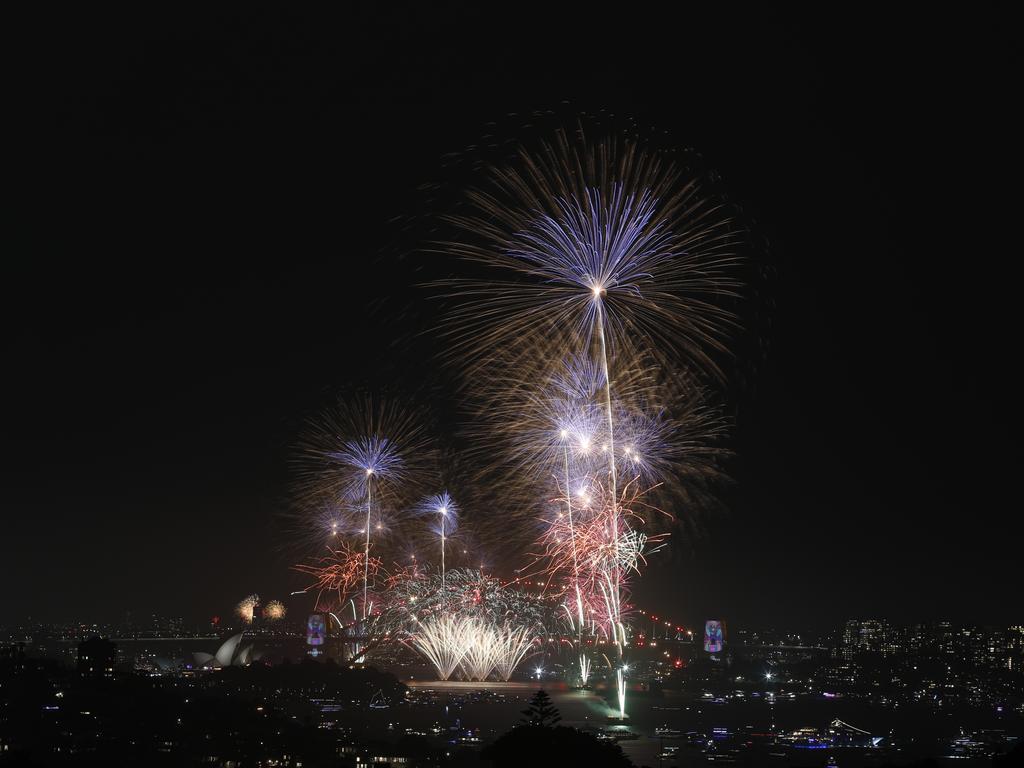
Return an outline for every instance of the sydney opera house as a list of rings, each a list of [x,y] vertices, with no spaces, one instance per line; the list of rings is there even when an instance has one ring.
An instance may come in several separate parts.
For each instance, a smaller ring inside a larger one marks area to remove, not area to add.
[[[193,654],[194,661],[196,668],[213,669],[234,666],[245,666],[259,659],[262,655],[262,651],[255,651],[253,642],[242,646],[243,633],[238,633],[225,640],[217,651],[213,654],[198,652]]]

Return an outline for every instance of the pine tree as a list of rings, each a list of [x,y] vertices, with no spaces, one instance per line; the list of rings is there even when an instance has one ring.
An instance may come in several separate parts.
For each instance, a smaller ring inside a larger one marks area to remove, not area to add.
[[[558,709],[553,705],[549,696],[545,690],[541,689],[531,698],[528,708],[522,711],[523,717],[522,722],[529,725],[544,727],[554,727],[561,719]]]

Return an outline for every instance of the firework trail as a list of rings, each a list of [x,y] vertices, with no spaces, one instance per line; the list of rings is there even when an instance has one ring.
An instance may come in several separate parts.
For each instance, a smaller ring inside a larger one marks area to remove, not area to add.
[[[441,680],[447,680],[462,661],[472,641],[472,633],[475,628],[475,623],[453,615],[433,617],[419,623],[412,638],[412,645],[434,665]]]
[[[436,532],[440,540],[440,557],[441,593],[445,594],[446,542],[455,532],[458,524],[459,514],[458,507],[447,491],[424,499],[420,506],[420,514],[428,519],[436,520]]]
[[[576,489],[608,471],[610,446],[603,371],[592,354],[567,354],[555,344],[539,342],[538,355],[550,363],[546,372],[519,369],[497,350],[492,361],[499,374],[482,380],[466,395],[474,401],[475,413],[467,432],[470,443],[464,454],[472,458],[476,469],[466,487],[476,508],[501,509],[504,513],[473,521],[483,536],[523,548],[533,541],[537,501],[561,497],[563,511],[569,513],[566,485]],[[729,423],[709,391],[684,374],[666,374],[641,352],[626,348],[619,357],[625,373],[617,378],[613,407],[617,471],[624,482],[639,478],[663,510],[685,509],[685,523],[717,505],[716,487],[726,480],[722,467],[729,454],[724,445]],[[664,526],[674,526],[676,514],[658,521]],[[511,518],[520,524],[512,530],[508,525]]]
[[[427,433],[410,412],[387,400],[363,398],[352,402],[342,402],[322,416],[311,421],[302,439],[297,463],[299,508],[314,538],[323,541],[344,536],[358,536],[362,547],[362,619],[367,619],[370,612],[371,569],[374,559],[370,553],[374,540],[403,525],[402,513],[408,506],[408,498],[418,490],[417,483],[433,455]],[[335,591],[347,588],[352,552],[350,546],[330,550],[340,560],[332,570],[326,587]],[[310,527],[308,520],[310,510],[314,521]]]
[[[536,636],[529,626],[517,626],[506,623],[494,631],[496,648],[494,663],[494,669],[499,679],[506,682],[510,679],[515,669],[525,658],[536,642]]]
[[[517,667],[538,640],[529,627],[512,627],[508,625],[491,625],[480,619],[448,616],[429,620],[421,626],[413,641],[416,648],[434,664],[440,678],[446,681],[457,668],[465,680],[486,681],[494,672],[501,681],[508,681]]]
[[[484,623],[471,619],[459,619],[467,625],[466,643],[460,663],[461,670],[466,679],[479,681],[486,680],[493,670],[496,664],[497,636],[495,631]]]
[[[531,627],[491,623],[477,619],[462,619],[467,625],[466,646],[460,665],[463,676],[470,680],[481,681],[487,680],[493,672],[500,680],[508,682],[514,671],[537,641],[537,635]]]
[[[625,581],[637,562],[635,541],[642,541],[656,548],[664,530],[674,525],[674,516],[663,511],[665,504],[683,500],[691,514],[698,506],[690,502],[698,488],[721,480],[722,439],[728,425],[717,408],[705,402],[704,390],[686,378],[669,378],[639,353],[621,356],[628,374],[612,403],[612,419],[619,439],[613,442],[608,420],[606,380],[602,365],[586,355],[561,355],[557,347],[543,347],[545,358],[554,361],[544,379],[534,371],[522,382],[513,375],[499,377],[504,387],[487,390],[478,428],[490,459],[476,481],[479,486],[498,488],[504,496],[514,496],[521,509],[536,509],[538,496],[543,494],[549,502],[540,514],[542,550],[526,570],[545,569],[552,588],[560,578],[567,583],[566,598],[572,605],[581,680],[586,684],[591,666],[583,641],[587,628],[625,644],[623,621],[608,615],[623,612]],[[618,471],[614,487],[608,469],[614,452]],[[594,565],[592,553],[600,547],[610,551]],[[643,528],[642,537],[636,536],[626,523]],[[618,574],[595,573],[602,566]],[[620,538],[621,558],[613,555]],[[618,494],[617,506],[609,503]]]
[[[692,370],[723,378],[714,355],[723,351],[735,317],[725,304],[739,296],[738,249],[743,237],[723,203],[707,193],[706,181],[631,143],[574,141],[561,131],[553,144],[544,144],[539,153],[521,152],[517,166],[493,171],[491,185],[469,193],[475,211],[450,217],[465,236],[445,244],[449,252],[489,269],[488,277],[449,282],[450,295],[461,300],[448,332],[456,352],[463,355],[473,376],[500,377],[493,350],[502,348],[505,365],[522,372],[520,379],[543,381],[566,359],[584,355],[600,395],[583,409],[560,416],[568,535],[564,537],[573,554],[572,582],[579,584],[579,540],[573,520],[568,440],[579,420],[592,430],[595,403],[599,408],[608,490],[600,527],[604,534],[600,576],[594,579],[604,601],[619,660],[616,672],[621,712],[624,716],[624,648],[626,640],[622,616],[622,583],[635,559],[636,541],[619,507],[620,460],[616,444],[628,424],[649,437],[660,427],[659,416],[632,419],[616,380],[630,378],[632,358],[641,353],[665,368],[684,356]],[[651,459],[634,439],[625,446],[624,457],[638,477]],[[577,597],[577,620],[582,626],[583,596]],[[578,443],[588,452],[590,435]],[[554,357],[538,354],[554,346]]]

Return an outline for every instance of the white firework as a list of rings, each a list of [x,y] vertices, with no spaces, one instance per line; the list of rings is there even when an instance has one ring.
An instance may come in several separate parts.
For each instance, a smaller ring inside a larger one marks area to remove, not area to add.
[[[415,648],[433,664],[441,680],[447,680],[459,665],[462,660],[470,641],[469,636],[473,629],[473,623],[465,619],[450,615],[434,617],[418,623],[411,642]]]
[[[477,681],[487,680],[492,674],[507,682],[535,642],[537,635],[533,627],[494,623],[482,618],[449,615],[430,618],[418,623],[411,643],[435,668],[440,679],[447,680],[458,669],[466,679]]]

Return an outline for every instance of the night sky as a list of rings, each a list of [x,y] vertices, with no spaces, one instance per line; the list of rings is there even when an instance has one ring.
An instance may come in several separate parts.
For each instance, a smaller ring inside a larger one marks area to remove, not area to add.
[[[25,23],[17,89],[16,195],[3,278],[4,350],[0,562],[5,620],[111,618],[154,611],[197,619],[227,612],[246,593],[282,598],[303,583],[288,571],[279,518],[289,487],[288,457],[302,421],[351,385],[388,381],[392,390],[451,389],[440,365],[422,259],[395,246],[399,223],[422,217],[420,187],[442,175],[443,158],[479,141],[493,121],[509,138],[534,110],[615,112],[701,151],[749,218],[773,277],[763,287],[774,310],[753,336],[768,346],[752,380],[735,384],[734,486],[725,494],[729,509],[636,586],[637,604],[692,622],[718,616],[736,625],[825,628],[849,616],[1006,622],[1021,619],[1015,460],[1017,284],[1018,239],[1005,236],[1019,199],[1009,21],[1000,18],[924,17],[673,16],[625,3],[616,15],[538,16],[510,4],[503,15],[427,10],[371,18],[226,15],[50,18]]]

